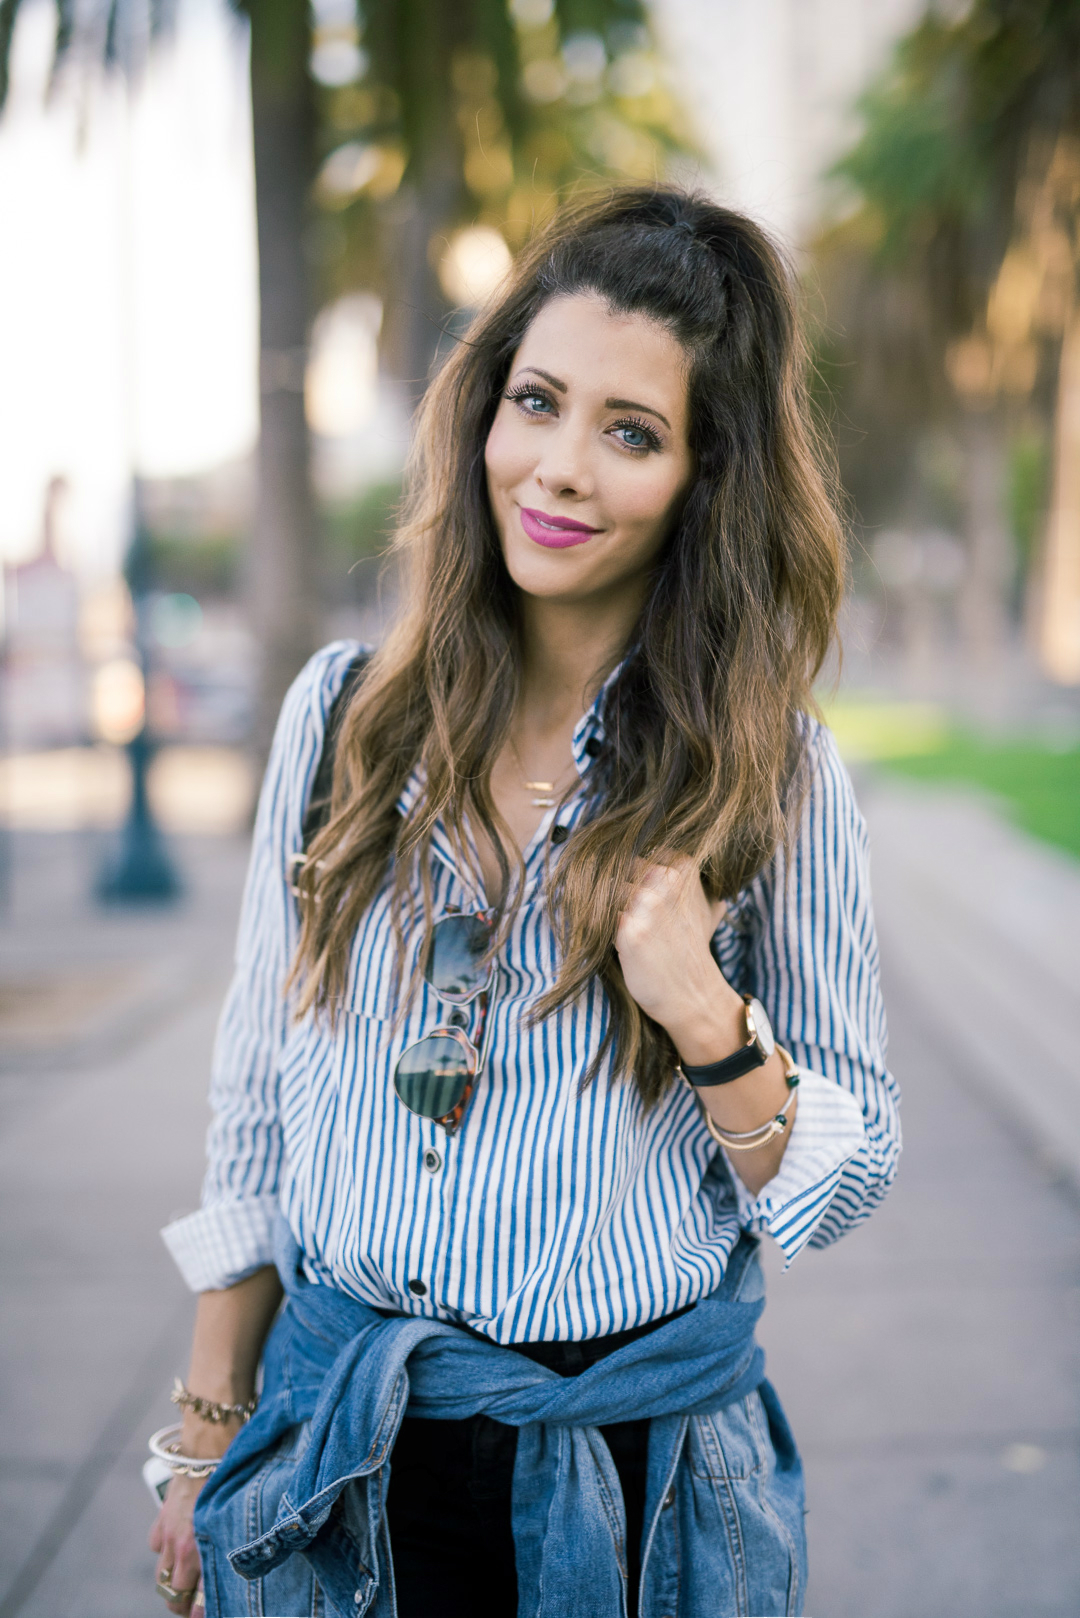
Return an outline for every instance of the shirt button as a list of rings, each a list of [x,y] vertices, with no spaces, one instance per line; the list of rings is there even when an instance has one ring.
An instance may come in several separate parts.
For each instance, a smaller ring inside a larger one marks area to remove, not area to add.
[[[565,842],[569,835],[569,828],[563,825],[557,824],[552,827],[550,837],[552,844],[559,845]]]
[[[602,743],[597,737],[589,737],[584,744],[584,750],[589,757],[594,758],[598,757],[602,750]]]
[[[462,1009],[458,1008],[453,1011],[448,1020],[451,1027],[460,1029],[466,1027],[468,1023],[468,1014]]]
[[[437,1150],[433,1148],[428,1148],[423,1155],[423,1166],[429,1173],[433,1175],[438,1172],[442,1165],[442,1160],[441,1156]]]
[[[674,1505],[676,1498],[676,1492],[674,1486],[669,1489],[663,1500],[663,1506],[666,1510]]]
[[[426,1295],[428,1289],[425,1283],[418,1278],[413,1278],[408,1281],[408,1288],[416,1297],[422,1297]]]

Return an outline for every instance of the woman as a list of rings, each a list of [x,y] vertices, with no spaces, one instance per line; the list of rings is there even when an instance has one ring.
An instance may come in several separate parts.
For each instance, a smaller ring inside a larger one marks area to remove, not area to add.
[[[165,1238],[200,1302],[176,1454],[197,1462],[174,1480],[151,1540],[168,1609],[275,1613],[685,1615],[801,1613],[805,1576],[800,1463],[752,1337],[763,1296],[753,1231],[769,1232],[790,1259],[864,1219],[888,1189],[899,1148],[895,1090],[887,1073],[863,826],[828,731],[811,718],[811,685],[832,638],[842,575],[840,535],[808,424],[790,282],[773,246],[750,221],[678,190],[627,191],[561,213],[439,375],[422,410],[403,547],[412,567],[405,615],[370,661],[338,642],[311,660],[286,700],[263,790],[233,983],[218,1040],[204,1206],[168,1228]],[[305,856],[304,818],[333,731],[332,799]]]

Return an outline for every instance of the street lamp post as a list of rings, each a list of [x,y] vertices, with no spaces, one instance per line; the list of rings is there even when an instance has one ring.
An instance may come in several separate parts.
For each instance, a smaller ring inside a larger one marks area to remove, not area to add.
[[[180,894],[183,887],[151,809],[147,789],[147,773],[154,751],[148,713],[148,703],[144,701],[142,724],[127,746],[132,782],[130,806],[116,849],[108,856],[97,878],[96,895],[103,903],[172,903]],[[152,655],[150,625],[152,556],[139,479],[133,479],[132,534],[124,569],[135,612],[135,648],[144,683],[144,692],[148,690]]]

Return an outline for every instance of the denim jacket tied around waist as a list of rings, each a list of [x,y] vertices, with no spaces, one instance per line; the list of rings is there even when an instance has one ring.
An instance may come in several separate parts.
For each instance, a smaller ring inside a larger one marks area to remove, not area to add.
[[[599,1426],[651,1417],[639,1618],[762,1618],[801,1613],[806,1570],[801,1463],[753,1336],[765,1299],[755,1238],[742,1235],[717,1291],[680,1317],[621,1348],[574,1378],[564,1378],[519,1354],[432,1319],[383,1315],[336,1289],[307,1282],[294,1239],[282,1225],[277,1257],[288,1298],[267,1343],[261,1404],[199,1496],[195,1524],[203,1566],[207,1618],[236,1618],[252,1612],[291,1618],[318,1613],[396,1618],[390,1546],[384,1511],[392,1449],[402,1415],[458,1420],[480,1413],[519,1428],[512,1503],[520,1618],[623,1618],[627,1610],[625,1524],[619,1480]]]

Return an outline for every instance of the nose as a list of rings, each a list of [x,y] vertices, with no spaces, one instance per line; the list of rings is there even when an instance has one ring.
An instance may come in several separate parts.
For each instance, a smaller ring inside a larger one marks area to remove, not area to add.
[[[555,498],[583,500],[594,494],[594,477],[589,450],[589,434],[570,423],[560,423],[554,431],[548,430],[544,435],[543,449],[534,471],[535,480],[546,493]]]

